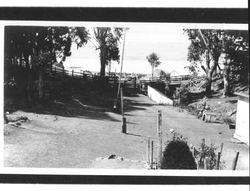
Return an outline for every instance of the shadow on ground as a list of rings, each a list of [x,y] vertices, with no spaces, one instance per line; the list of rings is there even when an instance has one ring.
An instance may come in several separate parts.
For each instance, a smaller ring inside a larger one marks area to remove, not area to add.
[[[80,118],[93,119],[115,121],[120,121],[110,115],[112,113],[120,114],[120,100],[118,100],[118,105],[117,110],[114,110],[114,104],[116,99],[117,93],[116,89],[110,89],[101,90],[94,87],[90,87],[90,88],[82,90],[74,91],[73,96],[67,98],[63,98],[51,99],[41,102],[34,102],[33,104],[29,104],[25,101],[20,99],[12,99],[5,96],[4,101],[4,110],[10,112],[10,113],[19,110],[26,112],[30,112],[40,114],[56,115],[66,117],[76,117]],[[153,106],[155,104],[144,103],[144,102],[133,99],[139,97],[139,95],[134,89],[131,91],[125,88],[124,101],[124,112],[128,112],[138,110],[145,110],[145,107]]]

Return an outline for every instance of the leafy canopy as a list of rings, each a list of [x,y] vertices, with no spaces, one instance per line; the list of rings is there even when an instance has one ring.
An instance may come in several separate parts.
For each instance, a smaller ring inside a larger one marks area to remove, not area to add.
[[[146,57],[146,58],[151,65],[153,67],[157,67],[162,63],[159,61],[160,57],[155,53],[151,53],[151,54]]]
[[[77,44],[77,47],[81,47],[83,44],[87,43],[88,38],[88,31],[83,27],[43,27],[37,26],[33,27],[23,26],[9,26],[5,28],[6,39],[5,39],[6,55],[7,59],[11,60],[15,63],[17,59],[25,61],[26,65],[27,63],[40,66],[49,61],[55,61],[60,56],[63,62],[66,57],[71,55],[71,46],[73,42]],[[31,55],[33,59],[33,63],[28,60]]]
[[[119,48],[118,48],[121,37],[122,39],[123,31],[125,31],[121,28],[120,28],[100,27],[96,27],[95,29],[94,27],[94,37],[98,45],[97,45],[96,49],[100,49],[100,50],[105,52],[105,64],[109,64],[108,63],[107,61],[116,60],[114,61],[119,61],[120,57],[119,52]]]
[[[190,46],[188,47],[188,51],[187,60],[192,63],[189,68],[193,73],[200,65],[204,72],[206,73],[213,68],[213,65],[217,66],[218,60],[222,53],[226,53],[233,62],[244,63],[246,64],[248,58],[247,53],[249,46],[248,34],[247,31],[231,30],[212,30],[206,29],[202,30],[196,29],[184,29],[184,31],[188,36],[188,37],[191,42]]]

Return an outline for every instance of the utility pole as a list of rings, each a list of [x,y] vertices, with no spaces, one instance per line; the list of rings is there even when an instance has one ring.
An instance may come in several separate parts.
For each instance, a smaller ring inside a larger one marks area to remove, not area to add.
[[[123,45],[122,50],[121,65],[120,69],[119,82],[118,86],[117,99],[118,99],[120,91],[121,83],[121,78],[123,66],[124,54],[125,44],[126,34],[127,28],[125,28],[124,35]]]

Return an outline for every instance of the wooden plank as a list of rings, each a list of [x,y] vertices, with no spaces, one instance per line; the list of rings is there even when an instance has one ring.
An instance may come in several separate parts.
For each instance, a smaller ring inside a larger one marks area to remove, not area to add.
[[[221,154],[222,153],[218,152],[217,160],[216,169],[219,170],[220,166],[220,162]]]
[[[153,166],[154,160],[153,161],[154,153],[154,143],[152,139],[151,142],[151,158],[150,162],[151,164],[150,165],[152,170]]]
[[[238,162],[239,152],[237,152],[235,157],[233,161],[232,168],[232,170],[236,170],[237,162]]]
[[[161,127],[162,123],[162,114],[161,110],[158,110],[157,119],[157,128],[158,144],[158,159],[157,164],[159,165],[157,165],[159,168],[162,160],[162,131]]]

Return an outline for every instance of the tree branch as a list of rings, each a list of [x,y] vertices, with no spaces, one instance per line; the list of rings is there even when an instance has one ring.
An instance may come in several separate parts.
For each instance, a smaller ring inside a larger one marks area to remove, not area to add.
[[[201,67],[206,74],[207,72],[204,66],[202,64]]]
[[[207,49],[205,53],[205,57],[206,61],[205,59],[207,69],[210,70],[210,61],[211,63],[210,55],[210,51],[208,50]]]
[[[206,48],[208,48],[208,45],[200,29],[198,29],[199,32],[202,38],[204,45],[205,43]]]

